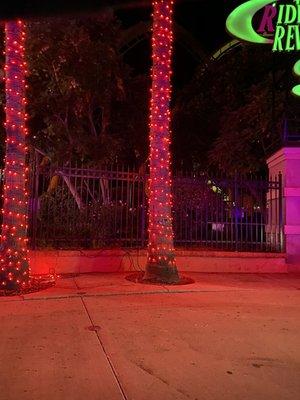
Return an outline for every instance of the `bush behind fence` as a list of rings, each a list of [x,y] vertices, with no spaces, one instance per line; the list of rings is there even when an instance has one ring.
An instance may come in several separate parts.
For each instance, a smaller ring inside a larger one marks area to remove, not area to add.
[[[40,155],[36,154],[30,168],[29,235],[31,248],[58,248],[67,249],[84,248],[125,247],[144,248],[147,243],[148,174],[123,167],[110,167],[94,168],[75,165],[54,166],[49,163],[45,166]],[[237,175],[233,177],[217,176],[206,173],[195,173],[187,174],[177,173],[173,180],[173,213],[174,237],[176,246],[244,251],[283,251],[282,214],[282,186],[280,175],[270,180],[245,178]]]

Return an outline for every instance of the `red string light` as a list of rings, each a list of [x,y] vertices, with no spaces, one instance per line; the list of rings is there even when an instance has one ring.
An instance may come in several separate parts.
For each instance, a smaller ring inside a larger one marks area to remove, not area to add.
[[[149,202],[149,234],[148,257],[145,279],[155,279],[170,282],[179,281],[175,259],[175,252],[173,242],[172,213],[172,206],[170,160],[170,109],[171,87],[171,65],[173,38],[173,0],[153,0],[153,7],[152,62],[153,60],[152,75],[150,129],[150,172],[149,187],[150,191]]]
[[[5,67],[6,117],[5,127],[7,136],[6,141],[6,152],[4,176],[5,180],[3,195],[3,219],[1,241],[0,274],[0,289],[14,290],[26,287],[29,281],[29,265],[27,245],[27,202],[26,182],[27,168],[25,162],[27,149],[25,140],[27,133],[26,122],[27,116],[25,111],[26,101],[25,92],[26,88],[25,79],[26,73],[25,50],[25,24],[21,21],[13,21],[5,23],[5,54],[6,58]]]

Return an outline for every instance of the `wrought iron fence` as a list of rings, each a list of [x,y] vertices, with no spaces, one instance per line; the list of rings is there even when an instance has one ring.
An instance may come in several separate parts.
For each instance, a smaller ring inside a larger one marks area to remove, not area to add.
[[[75,165],[54,166],[44,162],[39,154],[35,153],[34,159],[31,163],[29,214],[29,235],[31,247],[74,248],[96,248],[116,246],[129,247],[145,247],[147,242],[147,230],[148,176],[141,171],[120,167],[91,168]],[[281,176],[277,176],[270,180],[245,178],[237,175],[231,178],[223,176],[217,177],[206,173],[175,174],[173,182],[173,221],[176,246],[222,249],[240,251],[283,251],[282,192]]]
[[[207,174],[186,178],[176,178],[174,185],[174,224],[176,243],[181,245],[198,244],[208,247],[240,251],[282,251],[283,247],[282,216],[282,189],[281,176],[275,177],[270,181],[259,179],[247,179],[237,175],[231,178],[225,177],[213,177]]]

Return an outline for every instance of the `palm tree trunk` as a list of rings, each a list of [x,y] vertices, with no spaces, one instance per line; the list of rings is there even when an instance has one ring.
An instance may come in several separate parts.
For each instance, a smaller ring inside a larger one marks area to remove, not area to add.
[[[3,220],[1,240],[0,285],[0,289],[14,290],[24,288],[29,281],[29,266],[27,244],[27,216],[26,169],[25,160],[27,150],[25,140],[27,132],[26,126],[25,99],[25,81],[26,67],[24,50],[25,38],[25,27],[23,21],[14,21],[5,23],[5,51],[6,55],[5,74],[6,106],[6,152],[4,176],[5,180],[3,195]]]
[[[173,37],[172,27],[173,15],[173,0],[153,0],[153,21],[152,54],[153,63],[152,72],[152,86],[150,128],[150,173],[149,186],[150,190],[149,203],[149,239],[147,264],[144,279],[154,281],[166,283],[176,283],[179,279],[175,261],[175,254],[173,242],[172,213],[171,178],[170,165],[170,121],[171,75],[171,61]]]

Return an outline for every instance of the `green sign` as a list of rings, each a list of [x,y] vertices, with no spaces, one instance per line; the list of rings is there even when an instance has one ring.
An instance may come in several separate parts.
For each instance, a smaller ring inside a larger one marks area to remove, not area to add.
[[[278,0],[273,1],[267,0],[249,0],[236,8],[228,17],[226,21],[226,27],[228,32],[233,36],[241,40],[261,44],[271,44],[273,52],[288,52],[300,50],[300,0],[294,0],[294,4],[278,4]],[[257,32],[253,26],[253,16],[262,9],[262,17]],[[300,77],[300,60],[294,66],[293,70],[296,75]],[[300,84],[291,89],[293,94],[300,97]]]

